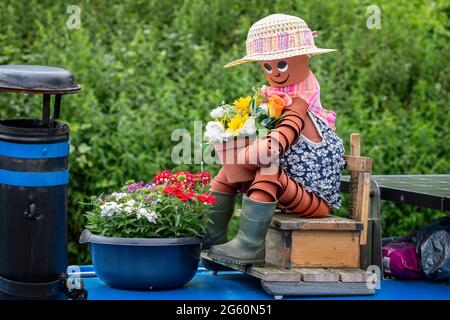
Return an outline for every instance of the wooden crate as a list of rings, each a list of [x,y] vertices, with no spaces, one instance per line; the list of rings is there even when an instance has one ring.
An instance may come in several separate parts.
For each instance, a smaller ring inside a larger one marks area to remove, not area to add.
[[[306,268],[310,267],[345,268],[358,268],[360,265],[360,237],[363,224],[355,220],[348,219],[330,215],[319,219],[298,218],[289,214],[276,214],[273,219],[266,238],[266,262],[273,265],[285,268]]]
[[[247,274],[260,280],[262,288],[276,299],[281,299],[285,296],[326,296],[349,295],[373,295],[375,292],[374,286],[370,285],[373,274],[357,268],[294,268],[288,269],[268,264],[262,267],[255,267],[248,265],[241,265],[213,259],[209,256],[207,251],[201,253],[204,266],[214,274],[222,270],[237,270]]]

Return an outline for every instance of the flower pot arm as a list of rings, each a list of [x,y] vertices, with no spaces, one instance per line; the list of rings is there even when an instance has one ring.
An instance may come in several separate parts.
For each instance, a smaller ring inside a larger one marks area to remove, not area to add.
[[[244,158],[243,163],[253,165],[257,167],[269,167],[272,162],[276,159],[295,143],[299,137],[304,127],[304,118],[306,115],[308,107],[306,102],[299,98],[293,100],[291,105],[285,107],[281,116],[276,125],[275,129],[271,130],[264,138],[256,141],[251,145],[243,150],[240,156],[241,159]]]
[[[282,115],[280,119],[277,123],[275,129],[270,131],[267,135],[267,139],[271,141],[271,145],[275,143],[278,144],[278,150],[281,155],[284,151],[288,149],[296,142],[300,135],[303,129],[305,124],[304,119],[306,115],[308,109],[308,105],[304,100],[299,98],[294,98],[292,104],[284,108]]]

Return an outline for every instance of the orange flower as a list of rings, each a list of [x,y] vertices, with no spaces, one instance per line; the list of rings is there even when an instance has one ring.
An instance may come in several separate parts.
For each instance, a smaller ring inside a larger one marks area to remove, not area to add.
[[[269,116],[272,118],[277,118],[281,116],[283,109],[285,106],[285,101],[280,97],[276,95],[274,95],[270,97],[268,105]]]

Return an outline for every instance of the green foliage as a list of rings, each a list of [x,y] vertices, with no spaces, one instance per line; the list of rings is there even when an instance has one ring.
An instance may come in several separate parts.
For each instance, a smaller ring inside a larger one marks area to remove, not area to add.
[[[69,199],[70,261],[74,263],[86,263],[89,259],[86,248],[76,243],[86,221],[83,215],[87,209],[79,204],[88,201],[91,195],[110,192],[130,179],[146,179],[164,168],[199,170],[199,165],[176,165],[171,162],[170,153],[175,143],[169,137],[175,128],[186,128],[193,133],[195,120],[207,121],[212,107],[247,93],[254,87],[264,83],[263,73],[257,65],[250,63],[224,71],[223,64],[242,56],[247,32],[252,23],[269,14],[279,12],[300,16],[315,30],[320,31],[315,43],[322,48],[338,48],[338,52],[314,57],[311,66],[321,85],[323,106],[337,112],[337,133],[347,143],[350,132],[360,132],[363,138],[362,153],[374,158],[374,174],[431,173],[450,173],[450,117],[448,89],[449,57],[448,1],[417,0],[377,1],[381,9],[381,29],[368,29],[366,25],[368,0],[275,0],[213,0],[209,1],[195,0],[78,1],[81,10],[81,30],[69,30],[66,26],[68,2],[45,0],[2,0],[0,4],[0,64],[38,64],[59,66],[72,70],[83,89],[82,94],[63,97],[62,117],[71,127],[71,142]],[[382,208],[384,236],[402,235],[430,221],[442,213],[405,206],[384,204]],[[29,95],[0,94],[1,118],[39,117],[41,98]],[[205,167],[215,174],[218,166]]]

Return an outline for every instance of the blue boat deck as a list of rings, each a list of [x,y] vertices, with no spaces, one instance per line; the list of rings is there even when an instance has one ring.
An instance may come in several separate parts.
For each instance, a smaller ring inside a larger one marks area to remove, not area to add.
[[[184,287],[174,290],[152,291],[134,291],[111,288],[96,277],[84,278],[85,286],[89,293],[89,300],[273,300],[272,296],[268,294],[261,288],[259,280],[236,271],[220,272],[216,275],[210,275],[208,271],[200,266],[194,279]],[[423,281],[411,281],[384,279],[381,284],[381,289],[377,289],[375,295],[371,296],[314,297],[284,297],[288,300],[294,299],[309,300],[450,300],[450,285],[434,283]],[[83,266],[82,273],[93,273],[93,266]]]

